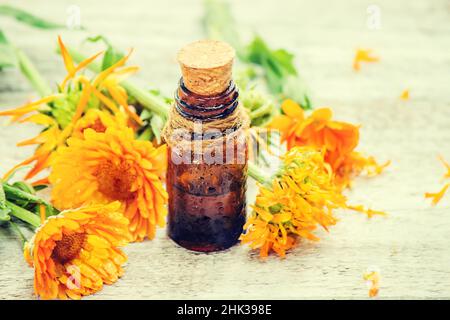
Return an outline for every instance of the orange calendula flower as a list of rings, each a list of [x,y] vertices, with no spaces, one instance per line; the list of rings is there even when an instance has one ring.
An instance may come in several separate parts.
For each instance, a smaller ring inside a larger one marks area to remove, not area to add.
[[[260,250],[260,257],[267,257],[270,251],[276,252],[279,256],[284,257],[287,251],[295,245],[299,239],[320,240],[313,232],[319,225],[326,230],[337,222],[333,214],[333,208],[346,208],[346,200],[334,183],[331,168],[324,160],[323,154],[310,147],[295,147],[284,156],[282,169],[271,182],[265,182],[261,180],[264,184],[260,186],[259,194],[253,207],[253,211],[244,227],[246,231],[241,237],[242,243],[249,243],[251,248]]]
[[[303,110],[297,103],[289,99],[283,102],[281,107],[284,113],[274,118],[268,127],[281,131],[281,142],[286,141],[288,150],[296,146],[310,146],[325,150],[325,160],[331,167],[336,176],[336,182],[339,186],[346,187],[350,185],[352,177],[358,175],[365,170],[370,175],[378,174],[390,163],[388,162],[380,166],[373,157],[366,158],[354,150],[358,144],[359,140],[359,127],[349,123],[332,120],[332,111],[328,108],[320,108],[312,112],[310,116],[306,117]]]
[[[369,62],[369,63],[373,62],[377,62],[379,61],[379,57],[373,54],[372,50],[370,49],[362,49],[360,48],[356,50],[355,56],[353,62],[353,68],[355,71],[359,71],[361,67],[361,62]]]
[[[167,194],[163,186],[163,181],[166,168],[166,146],[154,147],[151,142],[135,140],[133,131],[128,128],[119,129],[109,128],[103,133],[88,129],[84,130],[83,138],[73,137],[67,140],[67,146],[59,148],[52,162],[52,170],[49,179],[53,186],[52,195],[52,200],[57,209],[66,209],[92,203],[107,203],[115,200],[122,202],[122,209],[125,215],[130,221],[129,229],[135,241],[141,241],[146,237],[153,239],[156,227],[165,225]]]
[[[376,271],[372,271],[364,273],[363,278],[366,281],[369,288],[369,292],[368,293],[369,297],[374,297],[378,295],[379,291],[379,287],[380,277],[378,272]]]
[[[120,203],[116,202],[106,205],[96,205],[63,212],[46,220],[38,229],[30,241],[26,243],[24,250],[24,256],[26,260],[34,269],[34,290],[36,295],[44,299],[79,299],[83,296],[92,294],[100,290],[104,284],[113,284],[123,273],[122,265],[126,262],[126,255],[118,248],[127,244],[130,239],[128,228],[128,221],[119,211]]]
[[[84,69],[102,53],[96,54],[76,65],[62,42],[61,38],[58,38],[61,54],[68,74],[58,87],[58,93],[24,105],[15,109],[0,112],[0,116],[10,116],[13,122],[25,123],[29,122],[44,126],[44,130],[34,138],[19,143],[18,146],[37,145],[34,155],[15,166],[7,174],[22,166],[33,164],[33,168],[27,173],[25,179],[30,179],[49,166],[53,153],[59,146],[64,145],[66,141],[72,134],[75,126],[79,129],[87,119],[80,124],[78,121],[83,118],[87,110],[102,110],[116,116],[122,113],[121,117],[125,116],[140,125],[142,122],[138,115],[131,109],[127,102],[128,98],[126,91],[119,85],[119,81],[136,71],[137,67],[124,67],[129,55],[124,57],[92,79],[89,79],[85,76],[76,74]],[[100,120],[105,120],[106,116],[102,116]],[[106,121],[109,125],[112,121]],[[87,118],[91,119],[92,115]]]

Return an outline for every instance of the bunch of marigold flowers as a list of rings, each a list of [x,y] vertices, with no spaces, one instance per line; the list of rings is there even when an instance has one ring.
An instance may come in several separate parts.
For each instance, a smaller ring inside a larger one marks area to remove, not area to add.
[[[79,74],[102,53],[95,54],[76,65],[59,37],[59,47],[68,74],[58,86],[57,93],[12,110],[0,112],[1,116],[12,116],[12,121],[23,123],[30,122],[44,126],[43,130],[34,138],[21,142],[18,146],[37,145],[34,155],[12,168],[5,176],[26,165],[33,164],[32,168],[26,175],[25,179],[31,179],[48,167],[52,169],[50,176],[34,181],[32,185],[52,184],[52,202],[60,210],[70,209],[93,204],[106,204],[117,200],[121,204],[119,211],[123,212],[130,221],[130,229],[132,240],[137,241],[154,237],[156,226],[163,226],[166,213],[167,194],[163,187],[166,162],[166,150],[164,145],[159,146],[149,141],[140,141],[134,132],[142,125],[143,121],[128,102],[127,92],[119,83],[139,68],[124,66],[130,55],[123,57],[90,79],[84,74]]]
[[[59,38],[60,49],[68,74],[59,85],[56,93],[15,109],[0,112],[0,116],[10,116],[13,122],[38,124],[45,128],[35,137],[19,143],[19,146],[38,145],[33,155],[7,172],[1,181],[0,194],[0,223],[8,223],[24,242],[24,256],[29,265],[34,268],[34,290],[36,295],[44,299],[67,298],[76,299],[97,292],[106,284],[113,284],[123,273],[122,267],[127,258],[120,248],[129,242],[153,237],[155,226],[164,222],[166,194],[162,187],[165,162],[165,148],[154,145],[151,141],[139,141],[134,132],[143,122],[128,102],[127,92],[119,83],[127,76],[135,72],[137,68],[124,66],[129,56],[123,57],[91,79],[81,72],[101,54],[99,53],[75,65],[63,43]],[[32,182],[9,182],[16,171],[31,164],[32,166],[25,176],[26,180],[33,179],[47,168],[52,168],[51,175]],[[51,204],[36,195],[36,191],[51,183],[53,184]],[[23,227],[33,230],[33,235],[29,240],[23,233]],[[78,158],[71,158],[73,148]]]
[[[167,160],[166,145],[141,137],[138,133],[149,121],[148,115],[129,104],[130,98],[122,83],[126,77],[137,71],[137,67],[124,66],[130,55],[122,57],[90,79],[83,71],[92,65],[100,53],[87,58],[76,64],[60,38],[59,47],[67,72],[56,93],[12,110],[0,112],[0,116],[10,116],[13,122],[38,124],[44,128],[36,137],[20,142],[18,146],[37,145],[34,154],[14,167],[5,175],[0,192],[0,223],[7,222],[15,229],[24,241],[24,257],[35,271],[34,288],[37,295],[45,299],[64,298],[77,299],[96,292],[106,284],[114,283],[122,274],[126,257],[120,248],[130,242],[154,238],[157,228],[165,225],[167,197],[164,182]],[[366,158],[354,150],[358,143],[359,128],[351,124],[333,121],[330,109],[318,109],[306,118],[299,105],[291,100],[285,100],[281,107],[284,114],[275,117],[266,128],[252,127],[249,133],[250,138],[259,143],[261,133],[275,129],[280,130],[282,140],[287,142],[288,152],[284,155],[281,169],[272,177],[263,176],[254,164],[249,163],[249,175],[261,183],[258,195],[241,237],[241,241],[260,251],[260,255],[265,258],[272,251],[283,257],[300,239],[319,240],[314,232],[319,226],[326,230],[337,222],[333,214],[333,209],[344,208],[365,212],[370,216],[381,212],[365,209],[361,206],[348,206],[342,192],[354,176],[365,170],[370,174],[380,173],[385,165],[380,165],[371,157]],[[274,107],[272,103],[248,108],[257,99],[249,94],[245,100],[250,118],[259,120],[264,110],[264,122],[269,121]],[[30,185],[24,182],[13,184],[7,182],[16,170],[31,164],[32,168],[27,172],[25,180],[33,179],[50,167],[50,176],[36,180]],[[51,204],[36,195],[33,187],[40,188],[44,185],[51,185]],[[19,219],[35,231],[33,237],[28,241],[16,224]],[[168,109],[161,105],[158,109],[162,126]],[[270,109],[270,118],[265,112]]]

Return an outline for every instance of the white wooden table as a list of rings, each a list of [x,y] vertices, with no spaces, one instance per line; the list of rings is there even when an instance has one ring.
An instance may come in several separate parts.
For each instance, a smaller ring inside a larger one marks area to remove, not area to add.
[[[352,202],[365,204],[389,212],[388,218],[378,217],[368,220],[365,216],[349,212],[338,212],[340,222],[318,243],[304,243],[284,260],[272,257],[262,262],[245,247],[237,246],[226,252],[208,255],[191,253],[178,247],[167,238],[163,229],[155,240],[129,245],[125,250],[129,257],[124,278],[88,299],[251,298],[367,298],[367,287],[361,276],[368,267],[379,268],[381,275],[380,298],[450,298],[450,194],[435,208],[423,198],[424,191],[439,191],[444,170],[437,158],[438,153],[450,160],[450,5],[448,1],[337,1],[233,0],[235,15],[246,36],[255,30],[276,47],[285,47],[296,53],[298,65],[313,92],[315,106],[332,106],[337,119],[362,123],[360,150],[373,154],[381,161],[391,159],[393,163],[383,175],[370,179],[360,178],[348,195]],[[202,36],[199,20],[202,14],[201,1],[171,0],[131,0],[127,1],[111,0],[107,5],[87,0],[42,1],[4,0],[54,20],[64,21],[69,5],[78,5],[81,10],[81,23],[95,34],[104,34],[119,47],[136,49],[131,61],[143,67],[138,78],[143,84],[159,88],[170,95],[176,86],[180,73],[174,56],[181,46]],[[0,17],[1,26],[15,44],[23,49],[37,64],[41,72],[53,83],[62,79],[64,72],[60,58],[54,53],[56,33],[32,30],[11,20]],[[9,230],[0,229],[0,299],[32,299],[33,273],[24,262],[19,243]],[[15,148],[15,143],[37,132],[37,126],[0,126],[0,174],[32,152],[31,148]],[[0,74],[0,109],[15,106],[36,95],[17,71],[6,71]],[[356,47],[370,47],[382,58],[379,64],[363,65],[361,73],[356,73],[350,68]],[[372,30],[367,27],[367,7],[374,3],[381,11],[381,30]],[[66,30],[60,33],[68,44],[77,45],[88,34]],[[400,102],[398,97],[407,87],[411,93],[410,101]],[[255,188],[250,186],[249,201],[254,198]]]

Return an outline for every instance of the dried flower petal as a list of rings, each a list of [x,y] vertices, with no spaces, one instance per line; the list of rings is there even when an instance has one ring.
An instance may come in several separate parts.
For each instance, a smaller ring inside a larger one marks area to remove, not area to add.
[[[356,50],[356,51],[353,63],[353,68],[355,71],[359,71],[361,67],[361,62],[366,62],[370,63],[373,62],[377,62],[379,61],[379,57],[373,54],[371,49],[362,49],[360,48]]]
[[[369,291],[368,293],[369,297],[373,297],[377,296],[379,292],[379,288],[380,276],[378,272],[376,271],[369,271],[365,273],[364,272],[363,279],[368,282],[367,283],[369,287]]]
[[[441,200],[447,191],[450,185],[450,183],[448,183],[443,186],[439,192],[435,193],[425,193],[425,198],[431,198],[432,200],[432,204],[435,205]],[[439,159],[442,163],[446,169],[447,171],[444,175],[444,179],[450,179],[450,164],[441,156],[439,156]]]
[[[450,186],[450,183],[445,184],[440,191],[436,193],[425,193],[425,198],[431,198],[432,200],[432,204],[435,205],[440,201],[447,191]]]
[[[407,88],[406,90],[404,90],[400,96],[400,99],[403,100],[409,100],[410,96],[409,91]]]

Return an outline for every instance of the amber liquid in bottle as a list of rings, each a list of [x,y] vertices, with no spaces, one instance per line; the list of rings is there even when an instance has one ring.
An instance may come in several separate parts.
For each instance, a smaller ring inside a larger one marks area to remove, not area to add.
[[[168,236],[181,246],[194,251],[209,252],[227,249],[237,243],[245,222],[246,210],[247,147],[245,137],[239,136],[230,143],[223,143],[223,148],[221,154],[222,163],[211,163],[203,158],[193,150],[188,150],[168,148],[169,158],[167,177],[167,186],[169,199]],[[202,96],[189,91],[181,80],[180,85],[175,96],[175,107],[178,113],[187,119],[204,123],[219,119],[224,119],[233,112],[238,105],[238,91],[232,81],[225,91],[220,94],[211,96]],[[214,138],[207,135],[195,133],[190,139],[209,139]],[[232,128],[220,133],[224,136],[240,128]],[[172,161],[173,157],[184,159],[189,161]]]

